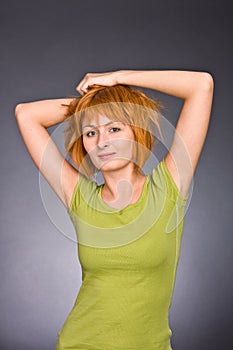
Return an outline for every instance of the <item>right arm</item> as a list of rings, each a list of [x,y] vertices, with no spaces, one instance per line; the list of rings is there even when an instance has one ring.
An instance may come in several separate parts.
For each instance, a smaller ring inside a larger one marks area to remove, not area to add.
[[[73,192],[76,184],[79,178],[79,172],[67,161],[64,158],[50,136],[46,128],[62,122],[65,120],[68,107],[61,104],[65,104],[68,105],[73,99],[65,98],[67,99],[58,99],[44,100],[26,103],[18,104],[15,109],[15,115],[21,135],[29,153],[36,166],[40,171],[67,209],[69,208]]]

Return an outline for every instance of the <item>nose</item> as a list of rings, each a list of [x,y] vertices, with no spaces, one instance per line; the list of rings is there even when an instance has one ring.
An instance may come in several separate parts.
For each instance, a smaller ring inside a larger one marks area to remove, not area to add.
[[[101,149],[105,148],[109,146],[109,139],[107,133],[103,131],[99,131],[98,136],[97,142],[97,146]]]

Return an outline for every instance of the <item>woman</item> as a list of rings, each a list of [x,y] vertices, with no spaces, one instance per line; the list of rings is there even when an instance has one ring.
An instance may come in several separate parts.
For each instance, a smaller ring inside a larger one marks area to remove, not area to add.
[[[200,156],[206,136],[210,118],[213,93],[213,78],[209,73],[185,71],[129,71],[123,70],[105,73],[87,74],[77,87],[81,97],[32,102],[18,105],[15,112],[20,131],[33,160],[65,206],[76,228],[78,239],[78,254],[82,269],[82,285],[73,308],[59,333],[56,350],[77,349],[171,350],[170,340],[172,333],[169,326],[168,317],[179,256],[183,225],[183,212],[188,196],[188,190]],[[154,139],[150,127],[155,128],[161,138],[159,113],[162,106],[159,102],[153,101],[139,91],[131,89],[129,85],[152,89],[181,98],[184,102],[176,127],[176,131],[169,151],[153,172],[145,177],[141,170],[152,149]],[[65,120],[69,123],[66,132],[66,148],[79,170],[66,161],[50,138],[46,128]],[[104,177],[104,184],[99,186],[92,178],[99,169]]]

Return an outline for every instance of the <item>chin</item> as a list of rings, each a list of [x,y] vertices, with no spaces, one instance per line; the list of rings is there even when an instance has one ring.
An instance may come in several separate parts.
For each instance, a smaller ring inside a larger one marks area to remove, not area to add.
[[[110,160],[106,162],[98,167],[99,171],[104,172],[111,171],[115,171],[120,170],[126,167],[130,164],[132,163],[132,161],[126,160],[122,160],[116,159],[118,160]]]

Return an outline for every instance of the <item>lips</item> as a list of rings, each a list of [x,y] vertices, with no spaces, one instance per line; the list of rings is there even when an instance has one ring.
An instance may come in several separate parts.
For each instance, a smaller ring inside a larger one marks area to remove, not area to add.
[[[107,153],[98,155],[99,158],[101,159],[105,159],[109,158],[115,154],[115,152],[111,152],[113,153]]]

